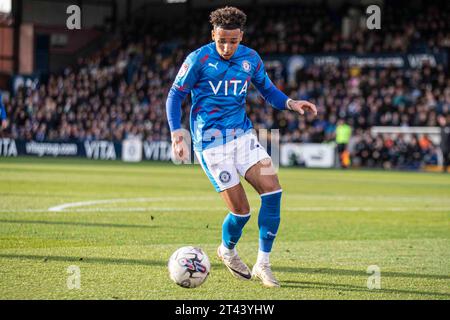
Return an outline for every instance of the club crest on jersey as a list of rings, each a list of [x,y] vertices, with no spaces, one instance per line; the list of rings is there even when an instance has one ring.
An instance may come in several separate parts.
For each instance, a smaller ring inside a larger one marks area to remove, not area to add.
[[[222,171],[221,173],[220,171],[219,178],[222,183],[227,183],[229,182],[231,178],[231,174],[227,171]]]
[[[251,69],[251,65],[249,61],[245,60],[242,63],[242,67],[244,71],[248,73],[248,71],[249,73]]]
[[[180,69],[177,75],[177,77],[181,78],[182,77],[186,74],[188,69],[189,69],[189,64],[185,63],[184,62]]]

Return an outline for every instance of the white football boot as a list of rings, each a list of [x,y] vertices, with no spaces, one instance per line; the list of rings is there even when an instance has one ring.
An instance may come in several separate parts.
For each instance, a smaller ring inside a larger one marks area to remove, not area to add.
[[[233,255],[223,254],[222,254],[220,245],[217,250],[217,254],[218,256],[222,261],[234,277],[244,280],[250,280],[252,276],[251,272],[249,268],[240,258],[237,253]]]
[[[269,287],[280,287],[280,285],[276,278],[274,276],[271,270],[271,267],[269,263],[257,263],[253,266],[252,273],[253,277],[254,277],[261,280],[264,286]]]

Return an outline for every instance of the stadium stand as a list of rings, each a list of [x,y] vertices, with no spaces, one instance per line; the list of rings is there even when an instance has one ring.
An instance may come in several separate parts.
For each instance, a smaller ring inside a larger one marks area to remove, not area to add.
[[[210,41],[210,28],[206,21],[209,10],[204,9],[179,24],[135,20],[135,24],[124,29],[114,40],[94,55],[79,59],[76,64],[49,76],[37,86],[21,86],[13,96],[4,100],[10,124],[0,137],[40,141],[122,140],[131,137],[138,137],[148,141],[167,141],[170,137],[165,114],[165,99],[170,86],[183,60],[190,51]],[[248,95],[247,111],[256,129],[280,128],[283,142],[334,142],[337,120],[341,119],[352,127],[351,159],[354,166],[393,168],[419,168],[424,165],[437,163],[438,146],[425,136],[416,136],[405,140],[401,134],[394,139],[385,135],[370,135],[370,128],[377,126],[438,126],[437,117],[444,114],[450,124],[450,80],[446,63],[424,63],[417,68],[372,68],[346,65],[313,65],[300,69],[295,76],[295,85],[289,84],[285,76],[276,75],[269,71],[276,85],[294,98],[311,100],[318,106],[319,117],[298,117],[288,112],[279,112],[266,104],[253,88]],[[353,53],[364,54],[411,53],[447,53],[450,46],[449,4],[441,1],[439,5],[431,5],[404,13],[400,5],[386,7],[382,30],[372,31],[359,25],[347,37],[343,37],[342,21],[335,12],[323,6],[293,6],[261,7],[255,10],[247,10],[249,23],[243,43],[258,50],[265,57],[281,55],[325,53],[332,54]],[[188,129],[189,101],[183,103],[183,124]]]

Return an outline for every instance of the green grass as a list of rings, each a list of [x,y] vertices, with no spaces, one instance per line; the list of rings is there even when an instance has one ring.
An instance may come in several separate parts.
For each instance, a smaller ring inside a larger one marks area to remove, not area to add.
[[[160,163],[127,164],[123,163],[69,159],[0,158],[0,299],[450,299],[450,176],[436,173],[408,173],[404,172],[280,169],[279,174],[283,189],[282,220],[272,255],[273,270],[281,282],[282,288],[266,289],[257,281],[240,281],[233,278],[215,256],[215,250],[221,239],[221,225],[227,210],[199,166],[178,166]],[[169,280],[166,265],[171,252],[184,245],[199,245],[206,251],[212,262],[211,276],[200,288],[192,289],[179,288]],[[257,217],[260,198],[244,181],[254,217],[247,224],[238,247],[241,256],[251,266],[256,259],[258,238]],[[81,271],[81,288],[70,290],[67,286],[67,267],[77,265]],[[369,265],[377,265],[381,272],[381,289],[368,290]],[[53,207],[69,203],[111,199],[120,201],[69,207],[61,211],[48,211]]]

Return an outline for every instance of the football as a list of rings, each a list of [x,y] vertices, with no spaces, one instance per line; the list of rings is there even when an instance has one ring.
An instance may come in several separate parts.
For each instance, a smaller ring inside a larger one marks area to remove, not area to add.
[[[205,282],[210,272],[210,262],[208,257],[204,251],[200,248],[189,246],[179,248],[170,257],[168,264],[169,275],[172,280],[178,285],[185,288],[194,288],[199,286]]]

